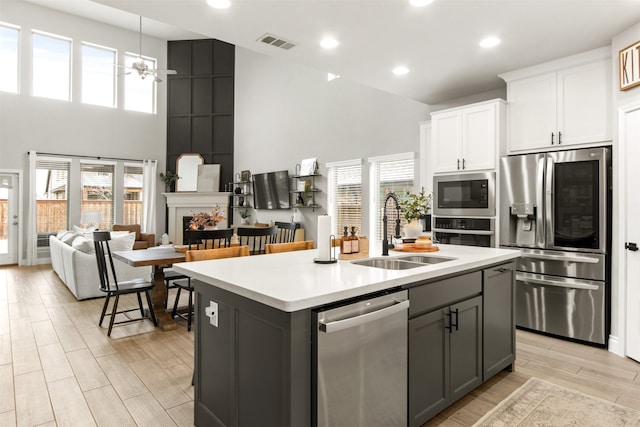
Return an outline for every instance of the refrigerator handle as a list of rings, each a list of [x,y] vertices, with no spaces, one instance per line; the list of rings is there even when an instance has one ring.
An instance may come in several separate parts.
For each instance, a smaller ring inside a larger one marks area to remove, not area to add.
[[[544,247],[545,230],[544,215],[544,187],[545,157],[543,156],[538,160],[536,182],[536,216],[536,247]]]
[[[552,157],[548,155],[545,155],[546,161],[545,176],[544,193],[545,201],[544,216],[545,228],[543,237],[544,247],[548,247],[554,244],[554,232],[553,213],[555,208],[553,196],[554,182],[554,161]]]

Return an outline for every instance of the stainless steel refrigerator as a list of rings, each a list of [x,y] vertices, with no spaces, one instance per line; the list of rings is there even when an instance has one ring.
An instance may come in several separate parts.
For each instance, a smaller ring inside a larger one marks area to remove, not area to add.
[[[516,289],[517,325],[524,328],[601,345],[607,345],[610,321],[611,185],[611,157],[609,148],[596,148],[510,156],[501,159],[500,198],[500,247],[521,248],[521,257],[517,260]]]

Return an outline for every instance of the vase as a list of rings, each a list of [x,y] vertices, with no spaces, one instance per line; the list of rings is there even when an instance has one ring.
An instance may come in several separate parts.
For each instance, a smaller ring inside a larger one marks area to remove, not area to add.
[[[406,238],[416,238],[422,233],[423,229],[423,227],[421,223],[416,219],[412,219],[409,223],[404,226],[404,234]]]

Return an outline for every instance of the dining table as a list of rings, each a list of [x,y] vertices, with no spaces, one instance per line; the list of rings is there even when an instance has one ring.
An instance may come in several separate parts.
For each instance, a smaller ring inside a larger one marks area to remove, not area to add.
[[[172,317],[166,310],[167,290],[164,281],[164,269],[172,264],[185,261],[185,253],[177,251],[173,246],[169,247],[160,247],[136,250],[117,251],[113,252],[113,257],[134,267],[149,266],[154,266],[153,271],[152,278],[154,285],[152,291],[152,299],[153,309],[158,322],[158,326],[164,331],[172,330],[176,328],[176,324]]]

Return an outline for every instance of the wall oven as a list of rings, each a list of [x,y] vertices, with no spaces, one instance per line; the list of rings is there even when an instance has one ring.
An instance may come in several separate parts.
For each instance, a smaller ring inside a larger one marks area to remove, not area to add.
[[[449,244],[488,247],[495,247],[495,218],[471,218],[449,217],[436,217],[434,220],[434,225],[432,232],[437,242],[444,244]]]
[[[495,216],[495,172],[487,172],[483,173],[478,173],[451,175],[442,175],[434,176],[433,189],[434,194],[433,211],[434,215],[441,216],[484,216],[491,217]]]

